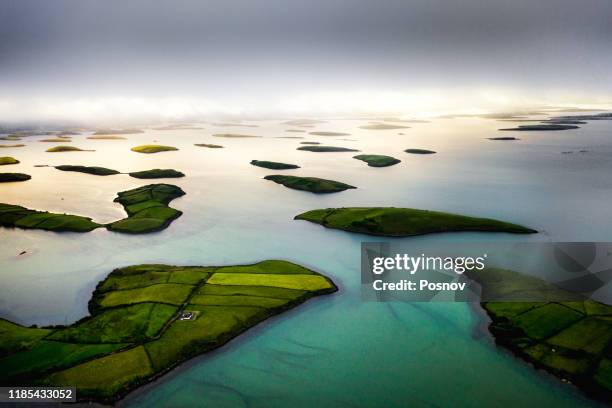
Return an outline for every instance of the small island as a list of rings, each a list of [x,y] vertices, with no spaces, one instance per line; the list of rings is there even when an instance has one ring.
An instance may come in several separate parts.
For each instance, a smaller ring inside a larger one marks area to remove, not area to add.
[[[353,156],[354,159],[360,160],[366,162],[368,166],[375,167],[385,167],[394,165],[401,162],[401,160],[395,158],[390,156],[382,155],[363,154],[359,155]]]
[[[340,192],[349,189],[356,189],[356,187],[343,183],[335,181],[313,177],[303,177],[280,175],[271,175],[264,177],[264,179],[274,181],[275,183],[284,185],[284,186],[292,189],[310,192],[318,194],[324,194]]]
[[[87,139],[96,140],[126,140],[126,138],[121,136],[113,135],[91,135],[93,136],[88,136]]]
[[[251,135],[241,134],[227,133],[223,133],[221,134],[213,134],[214,137],[225,138],[261,138],[262,136]]]
[[[130,129],[101,129],[94,132],[93,135],[116,135],[137,134],[144,133],[144,131],[140,129],[137,129],[134,128]]]
[[[481,286],[481,305],[491,319],[489,329],[497,344],[510,350],[516,355],[531,363],[537,368],[541,368],[568,382],[576,385],[588,395],[608,402],[612,397],[612,356],[609,351],[612,346],[612,306],[596,302],[578,294],[569,292],[535,277],[527,276],[514,271],[488,268],[481,271],[473,270],[466,272],[466,276]]]
[[[308,141],[304,141],[300,142],[300,144],[307,145],[318,145],[322,144],[320,142]]]
[[[314,132],[309,132],[310,135],[321,136],[348,136],[351,134],[347,133],[338,132],[326,131],[312,131]]]
[[[317,145],[314,145],[310,146],[302,146],[297,148],[297,150],[315,152],[357,152],[360,150],[342,147],[328,146]]]
[[[120,172],[115,170],[102,167],[92,166],[70,165],[60,165],[54,167],[58,170],[72,172],[79,172],[93,175],[102,176],[106,176],[111,175],[120,174]]]
[[[180,178],[185,176],[185,174],[179,171],[172,169],[153,169],[149,170],[127,173],[132,177],[140,179],[147,179],[170,178]]]
[[[359,128],[369,130],[391,130],[404,129],[411,128],[408,126],[398,125],[383,123],[374,123],[366,125],[360,126],[359,127]]]
[[[314,297],[338,291],[333,282],[325,276],[293,263],[279,260],[268,260],[250,265],[226,266],[176,266],[155,264],[130,266],[114,270],[97,285],[88,305],[90,315],[70,325],[43,328],[25,327],[0,318],[0,367],[0,384],[76,387],[79,401],[93,401],[110,404],[139,386],[165,373],[187,360],[220,347],[250,328],[271,317],[291,309]]]
[[[62,143],[60,142],[72,142],[72,140],[70,138],[66,137],[57,137],[55,138],[48,138],[39,140],[39,142]]]
[[[90,152],[95,150],[86,150],[78,148],[74,146],[56,146],[46,150],[46,152],[69,152],[82,151],[86,151]]]
[[[9,165],[16,164],[20,163],[20,161],[14,158],[9,156],[4,156],[6,157],[0,157],[0,165]]]
[[[176,147],[159,145],[142,145],[134,147],[130,149],[135,152],[147,154],[151,154],[161,152],[171,151],[175,151],[179,150]]]
[[[521,234],[537,233],[537,231],[523,226],[487,218],[478,218],[442,212],[407,208],[383,207],[348,207],[346,208],[334,208],[318,209],[299,214],[293,218],[297,220],[304,220],[322,225],[327,228],[378,236],[403,237],[422,235],[432,233],[469,231],[476,232],[501,232]]]
[[[572,125],[556,124],[535,124],[533,125],[521,125],[517,127],[511,128],[506,128],[498,129],[501,131],[559,131],[564,130],[579,129],[579,126]]]
[[[432,150],[425,149],[411,148],[412,149],[408,149],[404,150],[404,152],[412,154],[417,154],[424,155],[431,154],[435,154],[436,152]]]
[[[213,144],[200,143],[198,144],[194,144],[195,146],[202,147],[217,149],[218,148],[223,148],[225,147],[221,145]]]
[[[31,179],[31,176],[23,173],[0,173],[0,183],[9,182],[19,182],[26,181]]]
[[[102,226],[102,225],[94,222],[88,217],[54,213],[32,210],[17,205],[5,204],[0,204],[0,225],[4,227],[27,229],[39,229],[60,232],[88,232],[93,230]]]
[[[270,161],[253,160],[249,163],[252,165],[264,168],[271,169],[279,170],[294,169],[300,168],[301,167],[297,165]]]
[[[496,141],[511,141],[520,140],[519,138],[513,137],[491,137],[486,139]]]
[[[18,144],[8,145],[0,144],[0,148],[16,148],[23,147],[26,145],[22,144]]]

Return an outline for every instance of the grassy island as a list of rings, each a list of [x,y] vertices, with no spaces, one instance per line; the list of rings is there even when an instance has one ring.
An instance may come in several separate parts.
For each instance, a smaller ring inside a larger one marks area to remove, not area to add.
[[[136,234],[153,232],[165,229],[170,225],[172,221],[181,216],[182,212],[169,207],[168,205],[172,200],[185,194],[183,190],[176,186],[165,184],[153,184],[118,193],[118,197],[114,201],[122,204],[129,217],[106,225],[93,222],[91,218],[73,215],[59,214],[27,209],[18,205],[0,204],[0,225],[6,227],[13,227],[27,229],[39,229],[60,232],[66,231],[77,232],[88,232],[97,228],[104,227],[115,232]]]
[[[217,149],[218,148],[224,148],[224,146],[215,144],[200,143],[198,144],[194,144],[195,146],[202,147]]]
[[[46,150],[46,152],[65,152],[84,151],[95,151],[93,150],[86,150],[82,149],[72,146],[56,146]]]
[[[389,130],[404,129],[411,128],[408,126],[398,125],[383,123],[374,123],[366,125],[360,126],[359,127],[359,128],[369,130]]]
[[[149,154],[168,151],[175,151],[179,150],[176,147],[159,145],[142,145],[131,148],[132,151],[140,153]]]
[[[347,133],[338,132],[324,131],[312,131],[314,132],[309,132],[310,135],[321,136],[348,136],[351,134]]]
[[[268,318],[293,308],[314,297],[335,292],[337,288],[332,281],[320,274],[293,263],[276,260],[269,260],[251,265],[214,267],[153,265],[137,265],[113,270],[103,281],[99,282],[89,302],[90,315],[68,326],[47,328],[30,328],[0,319],[0,367],[0,385],[76,386],[79,400],[112,403],[137,387],[164,374],[184,361],[222,346],[233,338]]]
[[[315,152],[357,152],[360,150],[341,147],[329,146],[313,145],[311,146],[302,146],[297,148],[297,150]]]
[[[492,320],[489,328],[497,344],[509,349],[518,356],[555,375],[578,386],[590,396],[607,401],[612,400],[612,306],[592,301],[534,277],[529,277],[513,271],[497,269],[486,269],[481,271],[474,270],[466,272],[467,276],[480,284],[482,291],[481,305]]]
[[[80,232],[87,232],[103,226],[94,222],[90,218],[72,215],[61,214],[45,212],[27,209],[18,205],[4,204],[0,204],[0,225],[4,227],[28,229],[38,229],[61,232],[61,231]]]
[[[57,169],[63,171],[75,172],[79,172],[93,175],[104,176],[119,174],[119,172],[115,170],[102,167],[92,166],[70,165],[62,165],[54,167]]]
[[[423,155],[430,154],[434,154],[437,152],[430,150],[426,149],[422,149],[413,148],[404,150],[406,153],[415,154],[419,154]]]
[[[513,128],[506,128],[498,129],[501,131],[556,131],[576,129],[580,127],[575,125],[555,124],[535,124],[533,125],[521,125],[517,127]]]
[[[520,140],[519,138],[513,137],[490,137],[492,138],[487,138],[488,140],[497,141],[511,141]]]
[[[8,145],[0,144],[0,148],[14,148],[23,147],[26,145],[22,144],[18,144]]]
[[[221,134],[213,134],[214,137],[225,138],[261,138],[262,136],[251,135],[241,134],[227,133],[223,133]]]
[[[31,179],[31,176],[26,174],[20,173],[0,173],[0,182],[17,182],[26,181]]]
[[[302,141],[304,142],[300,142],[300,144],[307,145],[318,145],[322,144],[320,142],[308,141]]]
[[[72,142],[72,140],[70,138],[66,137],[57,137],[55,138],[48,138],[39,140],[39,142],[50,142],[55,143],[68,142]]]
[[[5,157],[0,157],[0,165],[8,165],[21,163],[16,159],[12,157],[7,156]]]
[[[167,206],[171,201],[186,194],[183,190],[177,186],[166,184],[153,184],[118,193],[118,197],[113,201],[121,203],[129,217],[112,223],[106,226],[109,230],[119,232],[136,234],[153,232],[165,229],[169,226],[171,222],[181,216],[182,212]]]
[[[168,178],[178,178],[183,177],[186,175],[179,171],[172,169],[154,169],[150,170],[127,173],[132,177],[140,179],[147,179]]]
[[[352,207],[347,208],[330,208],[313,210],[297,215],[294,219],[308,221],[319,224],[327,228],[338,229],[351,232],[380,236],[401,237],[420,235],[431,233],[471,231],[478,232],[501,232],[525,234],[538,232],[532,229],[522,226],[492,219],[471,217],[442,212],[406,208],[384,207]]]
[[[394,165],[401,162],[401,160],[395,158],[390,156],[382,155],[372,155],[364,154],[362,155],[353,156],[354,159],[360,160],[366,162],[368,166],[375,167],[385,167]]]
[[[301,167],[297,165],[270,161],[252,160],[249,164],[256,166],[269,169],[281,170],[290,169],[296,169]]]
[[[343,183],[335,181],[313,177],[303,177],[280,175],[271,175],[264,177],[264,179],[273,181],[278,184],[282,184],[286,187],[297,190],[306,191],[319,194],[334,193],[343,191],[349,189],[355,189],[356,187]]]

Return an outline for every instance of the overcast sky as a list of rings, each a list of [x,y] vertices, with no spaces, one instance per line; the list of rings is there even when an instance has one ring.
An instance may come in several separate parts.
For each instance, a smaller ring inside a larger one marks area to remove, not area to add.
[[[229,108],[276,108],[281,101],[303,101],[310,92],[325,95],[385,93],[446,92],[459,94],[469,89],[500,90],[516,95],[567,95],[599,101],[612,99],[612,0],[220,0],[121,0],[0,0],[0,104],[8,105],[31,98],[59,100],[121,98],[200,100]]]

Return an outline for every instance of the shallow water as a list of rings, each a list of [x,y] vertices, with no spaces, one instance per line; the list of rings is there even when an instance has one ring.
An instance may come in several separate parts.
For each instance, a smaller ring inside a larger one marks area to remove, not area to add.
[[[84,164],[130,171],[172,167],[187,174],[186,178],[160,180],[181,186],[188,194],[170,203],[185,214],[164,231],[146,236],[128,236],[100,230],[85,234],[0,229],[0,316],[25,324],[71,323],[87,314],[86,305],[96,283],[115,267],[141,263],[208,265],[248,263],[277,257],[306,265],[331,277],[341,289],[337,294],[317,299],[258,326],[212,354],[199,357],[122,401],[123,406],[313,406],[477,406],[485,402],[491,406],[575,406],[593,404],[571,388],[496,348],[487,334],[479,329],[483,316],[466,304],[363,303],[360,296],[360,242],[380,239],[331,230],[291,218],[298,213],[320,207],[388,205],[444,210],[470,215],[492,217],[533,227],[543,233],[532,236],[501,234],[456,233],[403,239],[409,245],[446,241],[611,241],[609,221],[612,217],[612,145],[609,140],[612,122],[592,122],[577,130],[558,132],[515,132],[520,141],[490,141],[485,138],[511,134],[495,130],[510,123],[479,119],[441,119],[398,130],[358,130],[365,121],[335,120],[305,131],[346,131],[352,136],[326,137],[287,132],[277,121],[261,122],[258,128],[215,127],[203,123],[204,130],[149,131],[119,140],[89,140],[77,135],[70,144],[97,152],[44,153],[51,143],[39,143],[36,137],[25,139],[26,148],[4,149],[0,154],[14,156],[23,163],[0,170],[32,174],[30,182],[0,185],[1,201],[33,208],[91,216],[95,221],[108,222],[125,216],[120,205],[111,203],[117,192],[150,183],[123,175],[101,177],[31,166],[38,164]],[[356,190],[321,196],[284,188],[261,177],[277,172],[249,165],[251,159],[282,161],[303,166],[290,174],[329,178],[358,186]],[[403,160],[398,166],[376,169],[350,157],[354,153],[314,153],[294,150],[305,140],[356,148],[366,153],[387,154]],[[131,152],[128,148],[153,141],[178,147],[180,151],[146,155]],[[253,139],[228,139],[212,137],[215,132],[262,135]],[[419,156],[402,153],[405,148],[426,148],[438,151],[436,155]],[[193,143],[224,144],[225,149],[196,148]],[[304,139],[281,139],[276,136],[304,136]]]

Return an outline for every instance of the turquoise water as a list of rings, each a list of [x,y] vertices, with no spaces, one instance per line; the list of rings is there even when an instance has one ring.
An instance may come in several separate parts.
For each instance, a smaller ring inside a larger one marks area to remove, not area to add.
[[[215,352],[196,358],[124,399],[120,405],[145,407],[226,406],[483,406],[588,406],[594,404],[566,385],[496,348],[482,326],[483,314],[464,303],[363,303],[360,294],[360,242],[381,240],[328,229],[291,218],[308,209],[333,206],[390,205],[451,211],[470,215],[494,217],[530,226],[543,232],[535,236],[465,233],[401,239],[409,244],[462,241],[610,241],[612,147],[608,141],[612,123],[592,123],[577,131],[521,133],[517,142],[487,141],[508,123],[477,119],[452,119],[412,125],[412,129],[396,131],[368,131],[356,129],[363,121],[334,121],[309,130],[349,131],[354,142],[306,135],[305,139],[361,149],[365,153],[391,154],[403,160],[399,165],[380,169],[369,168],[346,153],[315,153],[294,151],[300,140],[273,138],[277,136],[297,136],[275,122],[262,122],[259,128],[217,128],[204,124],[205,130],[152,131],[121,141],[87,141],[75,136],[74,145],[98,150],[93,153],[44,154],[48,144],[29,140],[26,147],[5,152],[23,161],[10,169],[34,175],[32,181],[0,186],[2,201],[42,209],[87,215],[102,223],[124,216],[120,206],[111,202],[116,192],[147,183],[124,175],[101,177],[31,167],[35,164],[90,164],[130,171],[152,168],[177,168],[189,177],[169,181],[182,187],[188,194],[171,204],[185,213],[165,231],[145,236],[126,236],[101,230],[86,234],[59,234],[37,231],[0,229],[0,316],[26,324],[70,323],[87,314],[86,305],[96,283],[115,267],[141,263],[212,265],[247,263],[273,258],[288,259],[326,274],[339,285],[339,293],[314,300],[259,325]],[[337,194],[321,196],[290,190],[260,178],[274,172],[247,164],[252,158],[296,163],[303,167],[291,174],[331,178],[360,187]],[[179,147],[180,151],[149,155],[130,152],[129,147],[154,141]],[[249,133],[265,136],[260,139],[222,139],[209,136],[219,132]],[[411,156],[401,151],[415,146],[439,151],[433,156]],[[225,150],[191,147],[198,142],[224,144]]]

